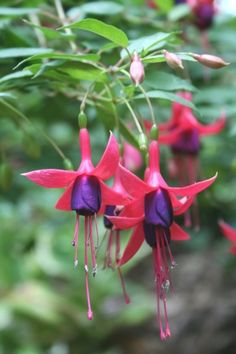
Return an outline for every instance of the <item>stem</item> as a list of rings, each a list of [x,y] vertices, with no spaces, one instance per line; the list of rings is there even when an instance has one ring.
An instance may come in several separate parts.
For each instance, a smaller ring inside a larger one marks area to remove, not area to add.
[[[110,85],[105,84],[104,85],[109,97],[110,97],[111,101],[112,109],[114,114],[116,126],[117,127],[118,139],[120,143],[120,128],[119,119],[116,108],[113,102],[113,98],[111,90],[109,86]]]
[[[143,134],[143,132],[140,124],[136,115],[128,101],[125,99],[127,98],[123,98],[124,103],[126,104],[133,118],[138,131],[141,134]]]
[[[35,129],[34,125],[32,123],[28,117],[23,114],[23,113],[18,111],[15,107],[5,101],[1,99],[0,98],[0,103],[16,114],[18,117],[22,118],[25,122],[26,123],[30,125]],[[62,151],[57,145],[45,132],[40,129],[40,131],[37,127],[37,129],[44,137],[53,147],[64,161],[66,158],[66,157]]]
[[[138,85],[138,86],[145,97],[146,100],[150,110],[152,120],[153,124],[156,124],[155,119],[155,117],[153,109],[151,102],[151,101],[143,87],[140,85]]]
[[[62,4],[61,0],[54,0],[54,3],[60,20],[63,26],[66,26],[68,23],[65,14]],[[77,47],[73,40],[72,42],[72,40],[69,41],[72,51],[76,52],[77,51]],[[65,33],[69,35],[73,35],[73,34],[70,28],[65,28]]]
[[[80,106],[80,110],[83,111],[84,111],[86,103],[86,101],[90,91],[92,88],[94,84],[93,82],[91,85],[90,84],[83,98]]]

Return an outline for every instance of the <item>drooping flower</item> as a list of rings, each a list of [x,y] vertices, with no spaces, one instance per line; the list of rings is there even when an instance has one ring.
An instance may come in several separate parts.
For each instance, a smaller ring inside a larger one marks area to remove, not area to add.
[[[212,25],[215,13],[215,11],[214,0],[188,0],[188,2],[190,6],[195,17],[194,20],[196,26],[201,30],[205,30],[209,28]]]
[[[130,76],[132,80],[135,84],[137,86],[143,82],[145,74],[143,64],[137,52],[136,51],[133,55],[130,67]]]
[[[231,244],[230,251],[232,254],[236,254],[236,230],[233,228],[228,224],[222,220],[218,220],[220,221],[218,222],[221,230],[224,236],[229,240]]]
[[[124,200],[123,196],[109,188],[103,181],[113,176],[117,168],[119,160],[119,148],[115,137],[111,134],[105,151],[99,163],[94,168],[91,158],[91,151],[89,131],[85,128],[79,130],[79,141],[81,152],[81,162],[77,171],[73,171],[54,169],[48,169],[32,171],[22,175],[38,185],[48,188],[67,188],[56,204],[56,209],[67,211],[76,211],[76,221],[73,241],[72,244],[75,248],[75,254],[74,263],[76,267],[78,263],[78,241],[80,217],[84,215],[84,258],[85,280],[86,293],[88,309],[88,319],[93,319],[93,314],[90,299],[88,276],[88,252],[90,247],[91,252],[92,272],[95,277],[97,269],[93,229],[93,221],[96,225],[96,216],[105,205],[112,205],[122,204]]]
[[[123,165],[128,169],[134,172],[140,168],[142,167],[143,161],[142,156],[139,150],[137,149],[132,145],[126,142],[124,144],[123,161]]]
[[[164,180],[160,172],[159,163],[159,146],[157,141],[152,141],[149,147],[149,166],[145,175],[145,182],[141,180],[126,169],[120,165],[121,181],[125,188],[135,200],[124,207],[119,216],[108,217],[117,229],[124,229],[134,227],[134,230],[122,256],[119,263],[120,266],[126,263],[134,256],[141,246],[144,240],[150,245],[153,251],[154,266],[157,300],[157,316],[160,329],[160,338],[164,339],[170,336],[170,331],[167,313],[166,295],[171,283],[170,274],[170,268],[175,266],[175,262],[170,249],[170,241],[185,240],[189,239],[188,235],[174,220],[174,216],[182,214],[187,210],[192,203],[195,195],[210,186],[214,181],[216,176],[206,180],[184,187],[170,187]],[[168,257],[170,258],[171,267],[169,266]],[[178,199],[178,196],[183,198]]]
[[[170,163],[172,177],[175,173],[180,185],[184,185],[189,183],[193,183],[197,181],[199,172],[199,163],[198,156],[200,149],[200,140],[202,136],[217,134],[224,128],[226,119],[224,114],[212,124],[206,125],[201,124],[193,114],[192,109],[177,102],[174,102],[172,106],[172,116],[168,122],[159,125],[160,130],[159,141],[162,144],[166,144],[170,146],[174,156]],[[198,211],[195,200],[195,202],[193,207],[194,219],[195,228],[199,228]],[[192,100],[192,94],[188,92],[180,92],[178,95],[190,101]],[[185,222],[186,226],[191,226],[191,219],[189,213],[185,213]],[[151,124],[145,122],[146,127],[149,131]]]
[[[120,266],[119,268],[120,256],[120,234],[121,230],[113,227],[113,223],[109,220],[108,216],[115,216],[119,215],[124,206],[122,205],[106,205],[104,213],[105,214],[104,219],[104,224],[105,228],[109,231],[108,236],[106,251],[105,257],[104,268],[108,268],[117,269],[118,274],[120,281],[123,293],[124,299],[127,304],[131,302],[127,292],[123,275]],[[132,200],[132,198],[128,195],[126,191],[122,185],[120,179],[120,172],[119,168],[117,168],[112,189],[118,193],[123,195],[128,199]]]

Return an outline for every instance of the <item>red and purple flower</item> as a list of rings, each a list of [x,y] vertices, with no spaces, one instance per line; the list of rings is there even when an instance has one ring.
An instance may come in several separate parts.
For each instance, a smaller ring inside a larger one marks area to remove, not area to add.
[[[119,229],[126,229],[134,226],[134,230],[122,256],[119,262],[120,266],[126,263],[134,256],[141,246],[144,240],[152,247],[153,252],[157,299],[157,308],[158,320],[160,328],[160,338],[164,339],[170,336],[170,331],[167,314],[166,295],[170,285],[170,269],[168,259],[168,255],[172,266],[174,268],[175,262],[170,249],[170,241],[185,240],[189,239],[188,235],[178,224],[174,222],[174,216],[182,214],[187,210],[192,203],[195,195],[205,189],[213,183],[216,177],[187,186],[183,187],[171,187],[166,184],[160,172],[159,163],[159,146],[157,141],[152,141],[149,147],[149,166],[146,171],[145,182],[141,180],[126,169],[120,165],[120,171],[121,181],[125,188],[134,199],[134,200],[124,207],[119,216],[113,216],[109,217],[110,221]],[[178,200],[178,196],[183,198]],[[163,307],[161,310],[161,302]]]
[[[91,307],[88,280],[88,252],[89,246],[91,251],[92,268],[92,272],[95,277],[97,267],[95,249],[93,234],[93,221],[96,225],[96,215],[103,209],[105,205],[118,205],[124,203],[124,197],[120,194],[108,187],[103,181],[113,176],[117,168],[119,160],[119,147],[115,137],[111,134],[105,151],[99,163],[94,168],[91,158],[90,136],[86,127],[79,130],[79,140],[81,151],[81,162],[77,171],[72,171],[53,169],[37,170],[22,174],[27,178],[38,185],[48,188],[67,188],[56,204],[56,208],[60,210],[76,212],[76,221],[73,241],[72,244],[75,248],[75,257],[74,261],[75,267],[78,263],[78,241],[80,216],[84,216],[84,258],[85,280],[88,309],[88,318],[92,320],[93,316]],[[95,228],[97,230],[97,224]]]
[[[231,244],[230,251],[232,254],[236,254],[236,230],[233,228],[228,224],[222,220],[220,220],[219,223],[220,228],[224,236],[229,240]]]

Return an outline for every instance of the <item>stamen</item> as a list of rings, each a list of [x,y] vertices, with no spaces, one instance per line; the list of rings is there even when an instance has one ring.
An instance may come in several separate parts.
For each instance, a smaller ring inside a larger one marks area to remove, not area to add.
[[[120,260],[120,231],[118,230],[115,231],[116,237],[116,256],[115,254],[116,258],[116,262],[117,264]]]
[[[117,267],[118,275],[120,279],[121,284],[124,298],[126,304],[129,304],[130,303],[130,299],[127,292],[124,279],[122,272],[120,268],[121,267]]]
[[[74,262],[74,267],[77,267],[78,265],[78,242],[79,220],[79,214],[76,213],[76,222],[75,226],[74,235],[72,242],[72,246],[75,247]]]
[[[87,312],[87,316],[89,320],[92,320],[93,318],[93,313],[91,308],[90,295],[89,291],[88,272],[88,245],[87,247],[88,241],[88,226],[89,217],[86,217],[85,215],[85,221],[84,225],[85,233],[85,242],[84,246],[85,250],[84,259],[85,279],[86,294],[88,311]]]
[[[89,226],[89,233],[90,247],[91,251],[92,265],[92,273],[95,278],[97,271],[97,269],[96,258],[94,245],[93,236],[92,221],[92,217],[89,216],[88,218]]]
[[[107,246],[105,258],[105,269],[106,267],[110,268],[113,268],[111,252],[112,252],[112,246],[113,234],[113,230],[111,230],[108,237],[108,241]]]
[[[98,249],[99,247],[99,236],[98,229],[97,220],[97,216],[95,212],[94,216],[94,220],[96,233],[96,244],[95,249]]]

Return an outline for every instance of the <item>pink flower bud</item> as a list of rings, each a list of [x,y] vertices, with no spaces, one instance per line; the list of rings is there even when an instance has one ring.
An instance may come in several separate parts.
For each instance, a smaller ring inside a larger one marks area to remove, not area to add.
[[[191,53],[191,56],[199,62],[205,66],[214,69],[219,69],[224,67],[230,64],[231,63],[226,62],[221,58],[217,56],[206,54],[198,55],[200,54]]]
[[[163,53],[165,57],[166,61],[166,62],[171,68],[176,70],[177,69],[184,69],[182,61],[176,54],[168,52],[169,51],[163,50]]]
[[[130,76],[132,80],[135,84],[137,86],[141,83],[143,82],[145,74],[144,71],[144,67],[138,54],[135,52],[133,56],[130,68]]]

